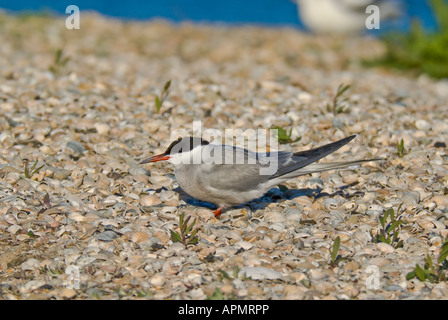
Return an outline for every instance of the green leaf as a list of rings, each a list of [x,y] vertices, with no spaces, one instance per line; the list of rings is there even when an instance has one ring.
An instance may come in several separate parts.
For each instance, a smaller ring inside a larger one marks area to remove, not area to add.
[[[442,249],[439,256],[438,261],[439,264],[443,263],[446,259],[448,255],[448,243],[445,243],[442,247]]]
[[[215,290],[213,294],[209,297],[207,297],[207,300],[222,300],[224,299],[224,295],[223,294],[219,288],[215,288]]]
[[[404,155],[404,141],[402,138],[400,142],[397,142],[397,152],[399,157],[403,157]]]
[[[37,158],[36,160],[32,166],[31,169],[32,172],[34,170],[38,162]]]
[[[429,254],[427,254],[425,260],[425,269],[427,269],[432,270],[433,268],[433,263],[431,257],[430,258]]]
[[[182,212],[179,217],[179,226],[180,228],[183,224],[184,218],[185,213],[183,212]]]
[[[380,235],[377,236],[379,241],[381,242],[388,243],[389,243],[384,236],[380,234]]]
[[[386,218],[384,214],[383,216],[381,216],[379,217],[380,223],[383,229],[385,228]]]
[[[26,165],[24,170],[24,174],[26,178],[30,178],[31,177],[30,174],[29,170],[27,165]]]
[[[416,277],[416,275],[414,271],[410,272],[406,275],[406,280],[410,280]]]
[[[161,108],[162,104],[158,96],[156,96],[155,99],[155,106],[157,113]]]
[[[55,64],[59,64],[59,63],[61,60],[62,55],[63,51],[62,49],[57,49],[56,54],[55,52],[55,57],[54,62]]]
[[[196,229],[193,230],[190,236],[190,238],[195,238],[196,235],[198,231],[197,227]]]
[[[198,243],[198,238],[196,237],[194,238],[190,238],[188,242],[188,244],[189,244],[193,245]]]
[[[191,218],[191,216],[188,216],[185,220],[183,224],[179,227],[181,227],[181,230],[182,234],[186,235],[188,233],[187,230],[188,223]]]
[[[191,231],[194,226],[196,222],[196,218],[192,223],[192,224],[189,225],[186,229],[185,234],[187,234]]]
[[[236,278],[237,280],[238,276],[240,270],[238,265],[235,265],[233,269],[233,276],[235,280]]]
[[[337,95],[338,97],[345,93],[345,91],[346,91],[352,86],[350,85],[345,85],[341,83],[338,88],[337,91]]]
[[[339,236],[334,240],[333,247],[331,253],[331,261],[334,262],[335,262],[338,255],[338,251],[340,246],[340,238]]]
[[[219,269],[218,271],[221,273],[223,277],[229,280],[231,280],[231,278],[227,272],[223,270]]]
[[[169,230],[171,235],[171,240],[174,242],[182,242],[181,236],[177,233],[171,230]]]
[[[385,213],[384,215],[384,219],[387,219],[387,217],[391,217],[390,218],[392,221],[394,217],[394,212],[393,208],[389,208]]]
[[[171,80],[168,80],[165,84],[163,90],[165,92],[167,92],[171,84]]]
[[[414,271],[416,276],[417,276],[420,281],[423,282],[426,280],[426,275],[423,269],[417,264]]]
[[[390,229],[390,230],[394,230],[398,228],[403,222],[402,220],[398,220],[396,221],[395,221],[391,224]]]
[[[44,165],[41,166],[36,169],[32,171],[32,174],[37,173],[42,169]]]

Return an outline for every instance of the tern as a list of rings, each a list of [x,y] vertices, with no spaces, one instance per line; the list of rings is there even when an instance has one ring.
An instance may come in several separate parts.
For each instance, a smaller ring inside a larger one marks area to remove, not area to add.
[[[382,160],[378,159],[358,160],[328,163],[314,163],[320,159],[332,153],[354,139],[356,134],[343,139],[309,150],[296,152],[274,151],[259,153],[235,146],[212,144],[200,137],[184,137],[173,141],[164,152],[141,161],[140,164],[162,161],[169,161],[174,165],[176,179],[181,189],[191,196],[199,200],[215,204],[219,207],[213,213],[218,219],[224,209],[235,206],[240,205],[261,197],[271,188],[288,180],[304,175],[312,173],[345,168],[358,165],[364,162]]]

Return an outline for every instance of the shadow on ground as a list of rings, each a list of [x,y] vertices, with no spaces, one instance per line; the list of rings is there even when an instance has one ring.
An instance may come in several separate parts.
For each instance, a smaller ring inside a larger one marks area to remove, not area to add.
[[[356,182],[351,184],[345,185],[340,187],[333,193],[322,192],[323,189],[319,187],[314,188],[294,189],[289,189],[283,186],[275,187],[271,189],[263,196],[248,203],[233,207],[233,209],[244,208],[248,208],[252,211],[262,209],[272,203],[276,203],[302,196],[310,196],[316,199],[323,197],[332,197],[338,195],[350,200],[351,198],[364,195],[364,192],[358,191],[351,193],[347,192],[347,189],[357,184]],[[179,193],[179,198],[187,203],[187,204],[212,210],[217,209],[217,205],[207,202],[201,201],[190,196],[179,187],[173,190]]]

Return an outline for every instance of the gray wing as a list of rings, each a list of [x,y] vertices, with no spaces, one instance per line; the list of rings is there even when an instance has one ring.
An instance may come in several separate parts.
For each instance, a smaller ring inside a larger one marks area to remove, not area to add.
[[[246,191],[255,188],[261,183],[268,181],[272,175],[266,175],[260,174],[260,169],[264,167],[260,160],[260,155],[256,153],[240,147],[223,145],[209,145],[203,154],[203,164],[201,167],[204,173],[200,179],[202,184],[220,190]],[[286,153],[285,160],[289,154],[289,158],[293,153]]]
[[[235,165],[223,164],[219,165],[208,166],[206,170],[203,165],[202,167],[203,173],[204,173],[204,169],[210,173],[208,174],[204,174],[200,179],[202,185],[219,190],[228,191],[235,191],[242,192],[256,188],[259,184],[269,180],[270,176],[260,175],[259,166],[257,165]]]
[[[286,175],[291,179],[295,175],[288,175],[324,157],[337,150],[355,138],[355,134],[336,142],[332,143],[313,149],[294,153],[281,151],[276,152],[256,153],[242,148],[230,146],[212,146],[219,155],[215,159],[222,159],[222,164],[211,163],[200,166],[204,173],[200,179],[203,185],[222,190],[246,191],[266,182],[280,177]],[[261,170],[269,166],[275,168],[274,172],[266,174]],[[305,173],[300,172],[297,176]]]
[[[289,161],[285,162],[285,165],[279,168],[277,172],[270,179],[274,179],[293,172],[306,166],[332,153],[340,148],[349,142],[357,136],[353,135],[346,138],[340,140],[336,142],[332,143],[310,150],[293,153]]]

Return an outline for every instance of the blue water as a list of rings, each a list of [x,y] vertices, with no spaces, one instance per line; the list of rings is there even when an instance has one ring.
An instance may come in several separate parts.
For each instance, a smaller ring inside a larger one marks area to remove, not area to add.
[[[108,16],[127,19],[145,20],[155,18],[164,18],[175,22],[186,21],[205,23],[250,24],[273,26],[288,26],[303,28],[297,14],[297,5],[290,0],[145,0],[100,0],[96,1],[88,0],[44,0],[40,1],[26,0],[15,1],[11,0],[0,0],[0,8],[13,12],[49,10],[58,14],[65,15],[65,8],[69,5],[77,5],[80,10],[93,10]],[[418,17],[426,28],[433,29],[436,25],[426,0],[404,0],[406,13],[400,21],[385,27],[407,30],[412,19]]]

